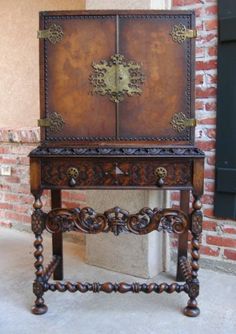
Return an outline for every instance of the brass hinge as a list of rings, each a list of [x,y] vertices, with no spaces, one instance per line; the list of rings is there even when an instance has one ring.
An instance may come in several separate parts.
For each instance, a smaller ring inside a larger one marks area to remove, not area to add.
[[[37,37],[40,39],[48,39],[52,44],[56,44],[56,43],[61,41],[64,35],[63,31],[61,26],[56,24],[52,24],[49,28],[50,29],[44,30],[39,30],[37,33]]]
[[[188,38],[196,38],[197,36],[197,30],[195,29],[187,29],[186,26],[181,23],[179,25],[175,25],[170,33],[170,34],[172,37],[173,41],[178,43],[182,43]]]
[[[55,112],[52,112],[48,118],[40,119],[38,121],[38,126],[41,127],[48,127],[53,132],[60,132],[63,128],[65,123],[61,115]]]
[[[173,117],[170,123],[172,125],[173,129],[179,132],[185,131],[184,130],[188,127],[195,127],[197,123],[196,119],[192,118],[187,118],[185,114],[181,112],[182,113],[176,113]]]

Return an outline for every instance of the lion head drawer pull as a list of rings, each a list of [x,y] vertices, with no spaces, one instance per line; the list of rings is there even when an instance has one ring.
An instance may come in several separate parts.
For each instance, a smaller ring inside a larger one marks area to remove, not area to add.
[[[164,180],[167,175],[167,170],[163,167],[160,167],[156,168],[154,173],[157,178],[157,185],[161,187],[162,186],[164,185]]]
[[[76,181],[79,175],[79,171],[78,169],[74,167],[70,167],[69,169],[68,167],[67,174],[69,186],[74,187],[76,185]]]

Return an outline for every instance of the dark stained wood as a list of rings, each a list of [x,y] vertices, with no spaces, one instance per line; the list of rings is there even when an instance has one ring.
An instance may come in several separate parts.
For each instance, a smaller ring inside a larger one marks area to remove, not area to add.
[[[60,260],[54,272],[53,277],[56,280],[62,280],[63,278],[63,236],[61,231],[58,232],[52,235],[52,248],[53,256],[61,257],[60,258]],[[61,190],[51,190],[51,205],[52,209],[60,208],[61,206]]]
[[[71,188],[67,172],[69,168],[73,167],[78,170],[78,176],[73,187],[81,189],[96,188],[115,188],[119,187],[128,188],[142,188],[146,187],[156,189],[158,185],[158,177],[155,170],[160,167],[166,168],[167,175],[163,180],[162,189],[187,188],[191,189],[192,183],[192,167],[193,161],[185,159],[182,161],[175,158],[171,159],[165,159],[164,163],[162,159],[155,158],[149,159],[136,158],[130,159],[126,158],[114,159],[110,158],[106,159],[99,159],[95,158],[91,159],[76,158],[72,159],[57,159],[52,159],[42,160],[42,183],[44,188],[58,187],[63,188]]]
[[[44,12],[40,13],[40,30],[48,29],[52,24],[59,24],[64,32],[64,37],[59,43],[53,44],[46,40],[40,39],[40,108],[41,118],[49,117],[55,112],[62,116],[65,123],[61,132],[41,128],[42,144],[30,153],[31,191],[35,199],[33,206],[32,223],[32,230],[35,236],[35,279],[32,287],[36,298],[32,311],[35,314],[43,314],[48,311],[43,298],[45,291],[93,292],[148,293],[153,292],[160,293],[185,292],[190,298],[183,314],[193,317],[200,313],[196,299],[199,293],[199,282],[198,277],[200,240],[202,229],[202,218],[200,198],[203,192],[204,162],[204,154],[194,146],[194,128],[188,128],[181,132],[174,130],[170,123],[174,114],[182,112],[188,118],[194,118],[194,61],[195,43],[193,39],[188,39],[181,44],[173,41],[170,32],[174,25],[182,23],[191,30],[196,26],[193,11],[155,11],[74,11]],[[63,233],[71,231],[90,233],[111,232],[117,236],[122,232],[130,232],[138,235],[142,235],[153,231],[175,233],[179,238],[177,266],[177,279],[183,283],[118,283],[107,282],[101,283],[63,282]],[[61,207],[61,189],[168,189],[181,191],[181,199],[180,208],[144,208],[134,214],[116,206],[100,214],[91,208],[75,208],[69,209]],[[116,53],[123,54],[127,59],[141,64],[145,78],[140,96],[127,97],[117,105],[107,97],[91,93],[90,76],[92,72],[92,63],[110,59]],[[43,233],[46,229],[52,234],[52,259],[45,268],[43,261]],[[51,210],[47,213],[43,211],[40,197],[44,189],[51,189]],[[191,232],[191,265],[187,258],[188,230]],[[189,215],[189,198],[191,190],[194,196],[193,211]],[[55,280],[61,280],[56,282],[48,282],[52,275]]]
[[[54,45],[47,41],[40,40],[41,118],[47,117],[55,111],[63,117],[65,125],[61,132],[54,132],[49,129],[42,131],[42,139],[52,143],[63,142],[63,145],[81,145],[95,143],[105,145],[115,144],[124,145],[150,143],[157,145],[169,145],[173,142],[177,145],[192,145],[194,140],[194,129],[188,128],[181,132],[174,130],[170,122],[175,113],[185,113],[187,118],[192,118],[194,114],[193,102],[194,98],[194,65],[192,55],[194,51],[194,39],[188,39],[181,45],[172,41],[170,33],[174,25],[182,23],[188,28],[194,28],[193,13],[187,11],[181,15],[177,12],[151,11],[153,12],[134,11],[131,16],[128,11],[98,11],[90,12],[79,11],[59,13],[47,12],[41,13],[40,22],[40,29],[47,29],[53,24],[58,24],[62,27],[64,34],[62,41]],[[92,64],[108,59],[115,54],[123,54],[126,59],[141,64],[145,79],[140,96],[127,97],[118,104],[111,102],[107,96],[91,95],[92,87],[89,79],[93,71]]]
[[[183,272],[181,268],[181,264],[180,262],[183,257],[187,258],[188,242],[188,229],[184,231],[184,233],[179,236],[178,241],[178,248],[177,267],[177,275],[176,280],[179,281],[185,281],[185,278]],[[181,191],[180,192],[180,207],[183,212],[187,215],[189,215],[189,210],[190,192],[187,190],[183,190]]]
[[[189,217],[179,210],[171,209],[152,209],[145,207],[135,214],[131,214],[127,211],[118,207],[111,208],[103,213],[98,213],[93,209],[89,207],[81,209],[77,208],[71,209],[54,209],[47,213],[47,217],[45,220],[45,226],[46,230],[54,235],[56,235],[61,232],[74,231],[92,234],[112,232],[116,236],[123,232],[128,232],[141,235],[147,234],[153,231],[161,231],[171,233],[181,234],[188,230],[189,224]]]

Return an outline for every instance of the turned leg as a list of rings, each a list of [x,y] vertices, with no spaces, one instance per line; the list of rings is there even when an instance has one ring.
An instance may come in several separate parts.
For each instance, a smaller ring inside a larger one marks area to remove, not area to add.
[[[63,237],[62,232],[58,232],[53,234],[52,235],[52,246],[53,256],[58,256],[60,257],[60,261],[53,274],[54,281],[55,280],[63,280]],[[61,208],[61,191],[59,190],[52,190],[51,193],[51,205],[52,209],[59,208]]]
[[[34,232],[35,236],[34,246],[35,248],[34,256],[36,260],[34,264],[36,270],[35,274],[36,276],[35,280],[33,284],[33,292],[36,296],[35,304],[32,308],[32,313],[39,315],[46,313],[48,308],[44,303],[43,295],[44,293],[44,279],[43,256],[43,243],[42,245],[43,240],[42,235],[44,228],[44,215],[45,215],[41,209],[42,207],[42,203],[40,199],[40,194],[35,196],[35,201],[33,205],[34,209],[32,216],[32,231]]]
[[[188,283],[189,287],[189,291],[188,294],[190,298],[187,306],[184,310],[184,315],[191,317],[195,317],[200,314],[200,310],[198,307],[197,301],[196,299],[199,294],[199,282],[198,277],[199,263],[198,263],[200,255],[199,254],[200,242],[200,238],[202,230],[202,221],[201,202],[198,197],[194,196],[193,209],[191,216],[191,230],[192,234],[191,249],[191,254],[192,260],[191,267],[192,269],[191,274],[191,278]]]
[[[187,259],[188,243],[188,229],[186,229],[183,233],[179,235],[178,242],[178,246],[177,265],[177,271],[176,280],[179,281],[185,281],[185,280],[180,264],[180,259],[184,257]],[[189,190],[184,190],[180,191],[180,209],[186,213],[187,216],[189,213],[189,206],[190,194]]]

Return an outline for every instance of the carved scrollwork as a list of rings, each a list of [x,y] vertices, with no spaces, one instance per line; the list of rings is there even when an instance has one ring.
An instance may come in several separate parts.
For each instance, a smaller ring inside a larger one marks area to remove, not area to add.
[[[197,298],[199,294],[199,282],[190,282],[189,285],[189,297],[192,298]]]
[[[136,214],[129,214],[129,212],[118,207],[113,208],[104,212],[103,214],[97,213],[91,208],[86,207],[82,209],[77,208],[75,209],[55,209],[49,212],[46,219],[46,228],[49,232],[53,233],[71,231],[78,231],[93,234],[103,232],[111,232],[118,236],[122,232],[128,232],[141,235],[149,233],[156,230],[157,231],[172,232],[180,234],[184,232],[188,225],[188,218],[182,211],[170,209],[157,209],[143,208]]]
[[[202,212],[199,210],[195,211],[194,212],[192,215],[192,228],[191,226],[192,233],[199,235],[202,231],[202,221],[203,217],[202,216]]]
[[[45,228],[45,216],[46,214],[40,209],[36,209],[33,213],[31,217],[31,226],[33,233],[37,234],[41,234]]]
[[[37,281],[34,281],[33,286],[33,292],[37,297],[41,297],[43,295],[44,291],[44,289],[43,284]]]

